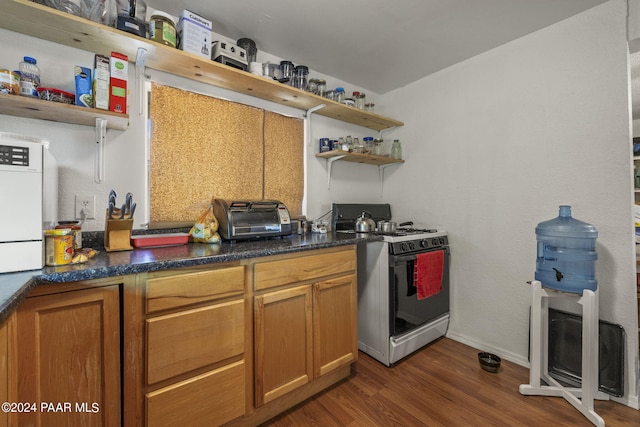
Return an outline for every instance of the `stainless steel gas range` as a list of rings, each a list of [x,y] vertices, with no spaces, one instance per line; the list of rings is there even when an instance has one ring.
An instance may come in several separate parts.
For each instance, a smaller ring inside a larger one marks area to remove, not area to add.
[[[399,227],[394,234],[383,234],[383,240],[360,245],[358,251],[358,349],[390,367],[403,358],[446,334],[449,321],[449,275],[450,253],[447,231],[434,228]],[[333,204],[333,225],[336,232],[352,232],[355,220],[364,211],[369,212],[375,221],[391,219],[390,205],[385,204]],[[419,275],[426,262],[431,263],[427,267],[438,288],[424,294]]]

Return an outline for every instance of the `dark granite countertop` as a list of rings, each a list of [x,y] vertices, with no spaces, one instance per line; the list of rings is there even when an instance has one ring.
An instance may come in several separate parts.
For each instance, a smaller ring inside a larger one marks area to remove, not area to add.
[[[15,309],[19,303],[33,287],[43,284],[63,283],[178,268],[282,254],[348,245],[372,241],[382,240],[382,236],[351,233],[330,233],[326,234],[316,234],[294,235],[283,238],[278,238],[248,241],[230,242],[225,241],[220,244],[209,244],[191,243],[186,245],[155,248],[137,249],[129,251],[107,253],[103,248],[98,248],[98,254],[86,263],[55,267],[46,267],[40,270],[0,274],[0,322],[4,321]]]

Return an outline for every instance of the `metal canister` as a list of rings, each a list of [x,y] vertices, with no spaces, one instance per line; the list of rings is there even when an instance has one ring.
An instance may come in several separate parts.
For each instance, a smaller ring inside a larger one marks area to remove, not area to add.
[[[319,141],[319,153],[331,151],[331,147],[330,138],[320,138]]]
[[[54,266],[70,264],[73,258],[74,252],[73,244],[74,244],[73,230],[66,229],[45,230],[45,265]]]

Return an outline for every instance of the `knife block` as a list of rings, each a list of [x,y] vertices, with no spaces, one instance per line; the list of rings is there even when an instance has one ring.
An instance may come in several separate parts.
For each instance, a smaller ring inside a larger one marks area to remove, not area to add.
[[[133,219],[108,219],[108,213],[105,225],[104,245],[107,252],[132,250],[131,241],[131,235],[133,223]]]

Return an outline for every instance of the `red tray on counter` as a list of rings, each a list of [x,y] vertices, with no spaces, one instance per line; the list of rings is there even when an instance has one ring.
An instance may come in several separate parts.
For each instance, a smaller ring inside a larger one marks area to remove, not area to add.
[[[134,248],[142,248],[157,247],[183,245],[189,242],[189,233],[168,233],[166,234],[159,234],[137,235],[131,236],[131,242]]]

